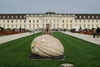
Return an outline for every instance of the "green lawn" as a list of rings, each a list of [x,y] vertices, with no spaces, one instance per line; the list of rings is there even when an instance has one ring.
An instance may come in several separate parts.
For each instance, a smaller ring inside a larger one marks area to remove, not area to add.
[[[54,37],[58,38],[62,43],[64,47],[65,51],[65,60],[29,60],[27,59],[28,57],[31,53],[30,46],[33,39],[38,36],[42,34],[40,33],[39,33],[25,37],[18,39],[2,44],[0,44],[0,67],[61,67],[60,64],[65,63],[70,63],[74,64],[74,67],[100,67],[100,46],[99,46],[95,44],[90,43],[86,41],[73,37],[59,32],[54,32],[53,35],[54,33]]]

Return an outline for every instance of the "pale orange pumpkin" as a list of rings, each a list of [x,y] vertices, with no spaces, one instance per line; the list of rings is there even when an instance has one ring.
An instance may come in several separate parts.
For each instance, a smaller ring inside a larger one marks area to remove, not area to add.
[[[31,50],[33,54],[36,54],[40,56],[49,56],[47,57],[54,56],[59,56],[64,54],[64,49],[60,41],[52,36],[48,35],[43,35],[36,37],[32,42],[31,46]]]

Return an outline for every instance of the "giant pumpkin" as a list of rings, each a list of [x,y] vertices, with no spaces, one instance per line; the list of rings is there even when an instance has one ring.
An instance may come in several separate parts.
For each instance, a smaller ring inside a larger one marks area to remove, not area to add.
[[[46,35],[42,35],[37,37],[32,41],[31,45],[31,49],[32,53],[40,56],[48,56],[46,57],[55,56],[59,56],[64,54],[64,49],[60,41],[52,36],[48,35],[44,34]]]

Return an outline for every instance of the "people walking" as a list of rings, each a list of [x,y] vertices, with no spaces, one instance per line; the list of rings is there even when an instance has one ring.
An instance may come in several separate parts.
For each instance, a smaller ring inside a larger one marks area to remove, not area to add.
[[[93,38],[95,38],[96,34],[96,29],[94,27],[93,32]]]
[[[99,29],[99,38],[100,36],[100,27]]]
[[[96,30],[97,36],[98,39],[99,37],[100,27],[99,29],[99,26]]]
[[[34,34],[34,30],[33,28],[33,32]]]
[[[30,32],[31,34],[31,30],[30,28]]]

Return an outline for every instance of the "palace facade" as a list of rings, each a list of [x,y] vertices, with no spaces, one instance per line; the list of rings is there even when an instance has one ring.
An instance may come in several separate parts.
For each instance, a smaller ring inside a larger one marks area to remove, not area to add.
[[[100,14],[68,14],[51,12],[47,12],[45,13],[41,13],[35,14],[37,13],[32,14],[34,13],[30,14],[32,13],[28,14],[0,14],[0,27],[9,28],[14,28],[19,29],[21,26],[21,28],[30,29],[35,29],[39,30],[44,28],[47,26],[45,25],[49,23],[51,28],[54,29],[69,29],[67,30],[77,27],[81,27],[83,29],[88,28],[86,29],[90,29],[100,27]]]

